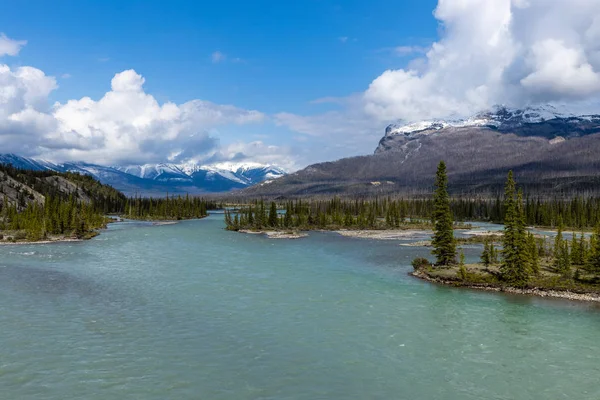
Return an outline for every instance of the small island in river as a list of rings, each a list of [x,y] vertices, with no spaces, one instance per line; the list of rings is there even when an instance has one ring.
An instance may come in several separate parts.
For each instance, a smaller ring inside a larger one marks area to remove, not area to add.
[[[329,201],[309,200],[289,200],[279,206],[273,201],[268,205],[262,200],[249,204],[236,206],[234,210],[225,211],[225,229],[243,233],[261,233],[270,238],[288,238],[293,239],[307,236],[306,231],[332,231],[347,237],[389,240],[410,238],[416,234],[431,234],[433,225],[427,217],[427,207],[431,205],[426,201],[408,201],[400,199],[368,200],[343,200],[338,198]],[[472,225],[459,222],[452,225],[454,229],[471,229]]]
[[[413,276],[432,282],[461,287],[566,298],[575,300],[600,301],[600,224],[591,236],[572,234],[570,239],[564,237],[562,215],[558,214],[557,221],[558,229],[553,241],[549,242],[547,238],[527,231],[526,226],[528,207],[524,200],[522,191],[518,190],[511,170],[507,177],[503,207],[504,217],[504,226],[502,235],[484,236],[484,244],[479,263],[466,263],[463,251],[457,258],[457,240],[454,236],[452,224],[452,215],[447,187],[448,182],[444,163],[440,162],[436,178],[434,201],[435,205],[433,216],[435,226],[431,244],[436,261],[432,264],[427,258],[417,257],[412,263],[414,269]],[[581,220],[590,213],[581,206],[578,216],[576,210],[571,211]]]

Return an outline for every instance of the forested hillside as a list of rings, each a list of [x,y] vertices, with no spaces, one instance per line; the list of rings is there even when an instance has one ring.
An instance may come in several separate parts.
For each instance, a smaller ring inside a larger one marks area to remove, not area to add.
[[[63,173],[52,171],[37,171],[20,169],[7,165],[0,164],[0,202],[3,206],[5,201],[10,205],[15,205],[19,211],[24,209],[31,203],[43,204],[46,197],[67,200],[72,197],[101,210],[106,213],[122,211],[127,198],[120,192],[110,186],[102,184],[91,176],[72,173]]]
[[[7,241],[57,239],[68,237],[78,238],[89,237],[95,229],[103,227],[108,222],[104,214],[123,211],[127,200],[124,195],[110,186],[104,185],[89,176],[70,173],[58,173],[50,171],[38,171],[24,170],[5,165],[0,165],[0,240]]]

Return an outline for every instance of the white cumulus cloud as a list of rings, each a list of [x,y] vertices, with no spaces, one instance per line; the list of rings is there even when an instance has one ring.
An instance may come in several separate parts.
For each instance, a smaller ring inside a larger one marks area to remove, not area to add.
[[[410,120],[469,114],[497,104],[520,106],[543,102],[567,102],[587,101],[598,98],[600,87],[600,2],[588,0],[440,0],[434,14],[441,24],[441,39],[432,45],[416,68],[388,70],[374,80],[364,94],[365,110],[378,119],[387,120],[401,119]]]
[[[263,122],[267,117],[259,111],[242,109],[231,105],[222,105],[200,100],[194,100],[181,104],[169,102],[161,104],[151,95],[144,91],[145,78],[133,70],[127,70],[116,74],[111,82],[111,89],[98,100],[87,97],[62,103],[48,104],[49,95],[58,87],[55,78],[46,75],[41,70],[26,66],[13,69],[0,63],[0,152],[14,152],[22,155],[43,157],[57,161],[84,161],[103,164],[138,163],[211,159],[218,153],[223,159],[222,144],[211,134],[221,126],[242,125]],[[271,149],[265,148],[265,153],[272,153]]]
[[[27,44],[27,41],[23,40],[16,40],[8,38],[4,33],[0,33],[0,57],[7,55],[12,56],[16,56],[20,52],[21,48]]]
[[[127,70],[115,75],[111,82],[111,90],[97,101],[87,97],[55,105],[51,113],[58,122],[58,128],[45,139],[54,145],[54,158],[74,160],[89,159],[105,164],[117,163],[156,162],[163,161],[170,155],[176,154],[180,160],[195,157],[210,156],[218,146],[218,141],[209,135],[210,130],[220,125],[231,124],[241,125],[250,123],[261,122],[265,117],[261,112],[242,109],[228,105],[220,105],[200,100],[193,100],[179,105],[171,102],[161,104],[151,95],[146,93],[143,87],[145,79],[134,70]]]

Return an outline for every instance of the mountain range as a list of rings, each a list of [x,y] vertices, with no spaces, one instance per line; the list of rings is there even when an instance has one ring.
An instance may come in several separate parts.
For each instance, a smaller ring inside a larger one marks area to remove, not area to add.
[[[389,124],[373,155],[342,159],[337,161],[316,164],[272,182],[266,182],[243,190],[238,195],[284,197],[308,195],[366,195],[411,194],[431,191],[437,164],[443,159],[447,163],[451,190],[455,193],[500,193],[508,171],[513,170],[521,187],[550,195],[559,195],[563,192],[600,192],[600,115],[576,115],[548,106],[515,109],[499,106],[468,118],[422,121],[406,124]]]
[[[24,157],[13,154],[0,154],[0,164],[9,164],[19,168],[41,171],[46,170],[61,172],[74,172],[92,176],[101,182],[112,186],[127,195],[158,196],[164,196],[167,192],[174,194],[180,193],[199,194],[222,192],[245,188],[254,184],[279,178],[287,174],[284,170],[275,166],[255,163],[220,163],[208,165],[199,165],[191,163],[183,164],[171,164],[167,163],[123,166],[105,166],[83,162],[54,163],[49,161]]]

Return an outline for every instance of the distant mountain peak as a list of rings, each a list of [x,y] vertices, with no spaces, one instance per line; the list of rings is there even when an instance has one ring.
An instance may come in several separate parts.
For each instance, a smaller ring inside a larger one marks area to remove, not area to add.
[[[121,166],[104,166],[82,162],[71,162],[58,164],[47,161],[23,157],[13,154],[0,154],[0,163],[9,164],[19,168],[34,170],[52,170],[60,172],[76,172],[93,176],[102,182],[110,185],[128,194],[136,194],[163,195],[167,192],[172,193],[190,193],[194,194],[214,192],[223,192],[231,190],[244,188],[266,180],[272,180],[286,175],[286,171],[276,166],[250,162],[237,163],[228,162],[205,165],[190,163],[179,164],[165,163]]]
[[[458,118],[436,119],[403,123],[390,124],[386,129],[385,136],[390,136],[402,134],[406,136],[418,136],[435,132],[445,128],[488,127],[504,131],[522,127],[526,125],[548,123],[567,123],[573,126],[589,124],[600,125],[600,115],[577,115],[557,106],[549,105],[531,106],[520,108],[512,108],[501,105],[494,106],[489,110],[480,112],[468,118]]]

